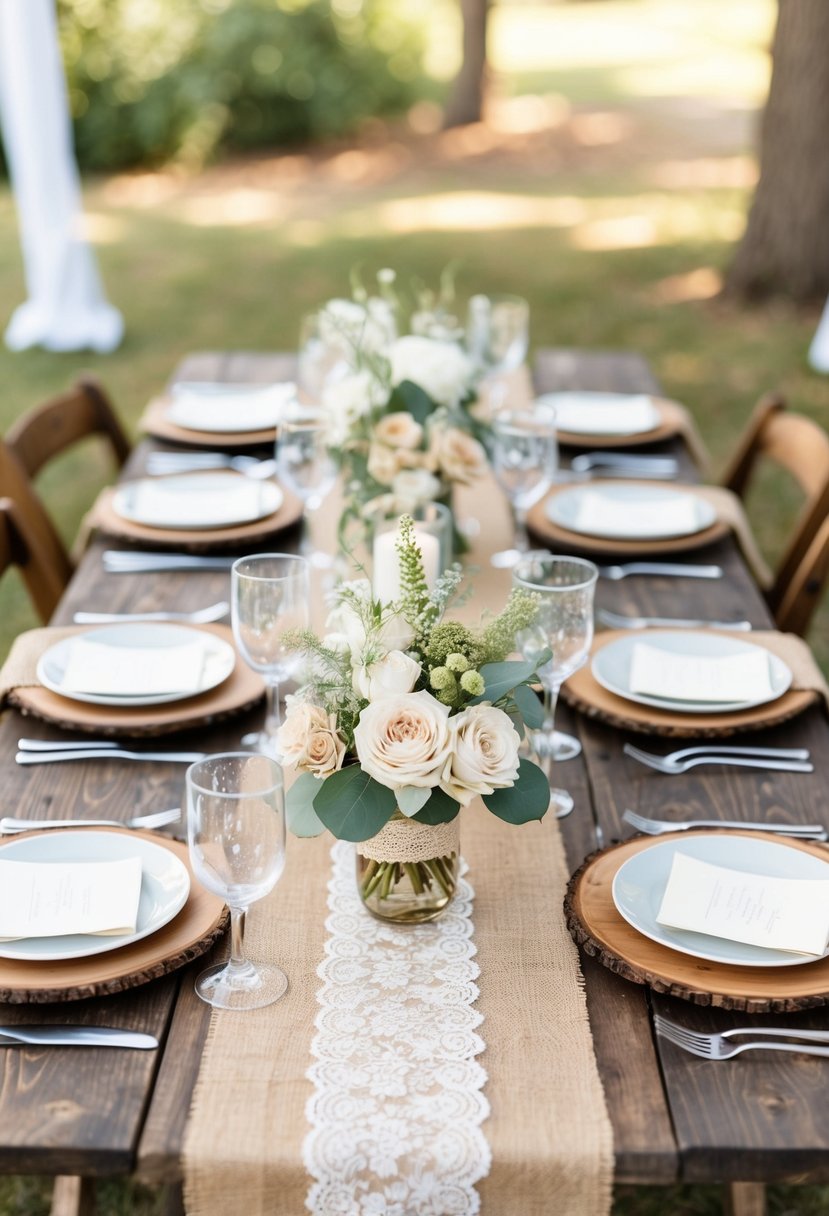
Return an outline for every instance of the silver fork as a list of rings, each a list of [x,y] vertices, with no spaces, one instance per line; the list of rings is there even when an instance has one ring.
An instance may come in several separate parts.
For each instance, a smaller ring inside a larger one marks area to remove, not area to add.
[[[676,1023],[661,1015],[654,1014],[654,1026],[658,1033],[664,1033],[665,1037],[676,1035],[675,1042],[681,1037],[692,1043],[700,1043],[704,1046],[708,1042],[719,1039],[727,1040],[739,1036],[756,1034],[793,1039],[803,1039],[814,1042],[829,1044],[829,1030],[807,1028],[758,1026],[735,1027],[719,1032],[708,1033],[695,1031]]]
[[[91,826],[108,826],[125,827],[133,829],[156,829],[179,821],[181,816],[180,807],[133,817],[127,820],[93,819],[63,819],[45,820],[10,817],[0,818],[0,834],[11,834],[38,829],[73,828]]]
[[[682,1049],[698,1057],[714,1060],[728,1059],[749,1050],[765,1050],[821,1056],[829,1056],[829,1046],[813,1046],[814,1040],[809,1043],[797,1042],[778,1042],[763,1040],[755,1040],[739,1043],[730,1043],[723,1034],[713,1034],[707,1035],[690,1033],[656,1015],[654,1021],[656,1033]],[[775,1028],[767,1029],[758,1027],[740,1033],[759,1033],[789,1037],[790,1032]],[[821,1042],[829,1042],[828,1038],[821,1038]]]
[[[227,602],[221,601],[208,607],[191,612],[161,611],[129,613],[112,613],[79,611],[74,614],[73,621],[79,624],[95,624],[145,622],[181,622],[195,624],[204,624],[218,621],[229,613],[230,607]]]
[[[722,568],[715,565],[691,565],[655,562],[631,562],[623,564],[597,566],[600,576],[615,582],[631,575],[645,575],[717,579],[723,576]]]
[[[826,840],[829,835],[823,825],[807,824],[808,825],[724,820],[710,820],[700,819],[680,821],[670,821],[647,818],[627,808],[622,815],[623,821],[628,823],[639,831],[652,836],[698,828],[717,828],[764,831],[806,839]]]
[[[623,615],[600,607],[597,616],[602,622],[613,628],[638,629],[653,627],[697,628],[710,628],[726,630],[747,631],[751,630],[751,624],[748,620],[726,621],[716,621],[712,620],[637,616]]]
[[[765,754],[758,748],[758,754],[736,752],[732,749],[710,747],[699,749],[699,753],[680,759],[657,756],[639,749],[630,744],[625,744],[623,749],[626,754],[646,766],[666,775],[678,775],[700,765],[709,764],[780,771],[810,773],[814,771],[812,763],[807,759]]]

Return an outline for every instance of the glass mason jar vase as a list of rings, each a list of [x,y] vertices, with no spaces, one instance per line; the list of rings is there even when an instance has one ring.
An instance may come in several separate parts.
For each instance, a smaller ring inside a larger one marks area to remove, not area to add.
[[[459,873],[459,815],[449,823],[432,826],[417,822],[396,811],[387,825],[376,836],[357,844],[357,883],[359,895],[368,911],[378,919],[399,924],[417,924],[434,920],[444,912],[455,895]]]

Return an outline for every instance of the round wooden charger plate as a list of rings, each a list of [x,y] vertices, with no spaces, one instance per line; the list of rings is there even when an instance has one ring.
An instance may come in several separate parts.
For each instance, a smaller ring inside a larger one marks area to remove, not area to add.
[[[137,707],[107,706],[71,700],[39,685],[17,687],[8,694],[8,701],[22,712],[64,729],[111,736],[150,737],[207,726],[252,708],[264,696],[264,681],[238,657],[234,669],[230,676],[218,686],[194,697],[155,705]],[[214,633],[233,646],[233,636],[229,627],[222,625],[207,625],[195,627]]]
[[[229,551],[253,544],[259,544],[300,522],[303,514],[302,502],[284,487],[280,487],[284,496],[282,503],[277,511],[261,519],[247,523],[220,528],[200,529],[172,529],[151,527],[125,519],[116,513],[112,505],[116,489],[108,486],[101,493],[92,511],[91,522],[98,531],[112,538],[151,547],[160,550],[168,549],[193,553]]]
[[[740,967],[697,959],[664,946],[638,933],[618,912],[612,898],[612,882],[618,870],[631,856],[660,842],[689,836],[687,831],[666,834],[658,837],[638,836],[588,857],[569,882],[565,899],[565,915],[569,931],[578,945],[609,969],[628,980],[701,1005],[710,1005],[753,1013],[793,1011],[829,1003],[829,958],[791,967]],[[742,835],[792,847],[829,860],[826,846],[814,841],[781,840],[778,834],[762,832],[739,833],[729,829],[717,834]]]
[[[551,521],[546,514],[546,505],[558,495],[573,489],[573,485],[565,484],[553,488],[544,499],[529,510],[527,517],[527,526],[530,532],[557,550],[640,560],[698,549],[722,539],[730,532],[729,524],[718,519],[708,527],[686,536],[643,540],[627,540],[599,537],[571,530]],[[624,484],[630,486],[643,483],[604,480],[603,486]],[[682,491],[693,494],[695,487],[682,485]]]
[[[152,400],[145,410],[139,424],[142,431],[151,437],[188,447],[236,451],[262,445],[273,445],[276,437],[276,427],[253,431],[229,432],[199,431],[182,427],[169,420],[167,413],[171,403],[171,398],[161,397]]]
[[[557,439],[562,446],[587,447],[598,449],[606,449],[647,446],[666,441],[681,433],[681,420],[680,407],[675,403],[666,399],[651,397],[652,402],[659,412],[660,418],[658,425],[647,431],[628,435],[601,435],[580,433],[563,430],[556,430]]]
[[[790,690],[774,701],[740,711],[697,714],[670,711],[632,701],[608,691],[594,678],[589,661],[566,681],[562,688],[562,698],[581,713],[624,730],[668,737],[722,738],[742,731],[754,730],[778,725],[800,714],[819,699],[819,692],[812,690]],[[604,631],[596,637],[591,648],[591,658],[604,646],[623,637],[630,636],[628,631]]]
[[[200,885],[191,871],[187,845],[152,832],[114,828],[109,830],[120,834],[139,835],[173,852],[187,867],[191,881],[191,889],[184,907],[170,922],[155,933],[130,945],[90,957],[50,962],[35,962],[0,958],[0,1003],[42,1003],[77,1000],[109,995],[147,983],[181,967],[203,954],[222,936],[228,914],[223,902]],[[26,837],[46,834],[31,831]]]

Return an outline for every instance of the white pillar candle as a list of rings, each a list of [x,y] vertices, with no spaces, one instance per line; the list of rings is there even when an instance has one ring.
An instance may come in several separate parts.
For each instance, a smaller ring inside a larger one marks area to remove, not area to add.
[[[387,603],[398,599],[401,593],[399,556],[396,549],[397,531],[390,529],[376,534],[373,543],[373,591],[375,599]],[[415,524],[415,539],[421,551],[425,578],[429,590],[433,589],[440,574],[440,546],[438,538]]]

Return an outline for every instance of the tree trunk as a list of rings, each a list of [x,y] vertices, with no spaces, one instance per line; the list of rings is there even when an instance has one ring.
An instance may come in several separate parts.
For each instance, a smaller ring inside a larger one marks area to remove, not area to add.
[[[482,116],[483,102],[487,71],[487,28],[490,0],[460,0],[463,23],[462,64],[454,83],[444,116],[444,129],[480,121]]]
[[[760,177],[742,241],[727,275],[726,293],[750,299],[782,293],[799,302],[825,298],[829,292],[829,2],[825,0],[779,0],[778,20],[772,49],[773,69],[769,95],[762,123],[760,146]]]

